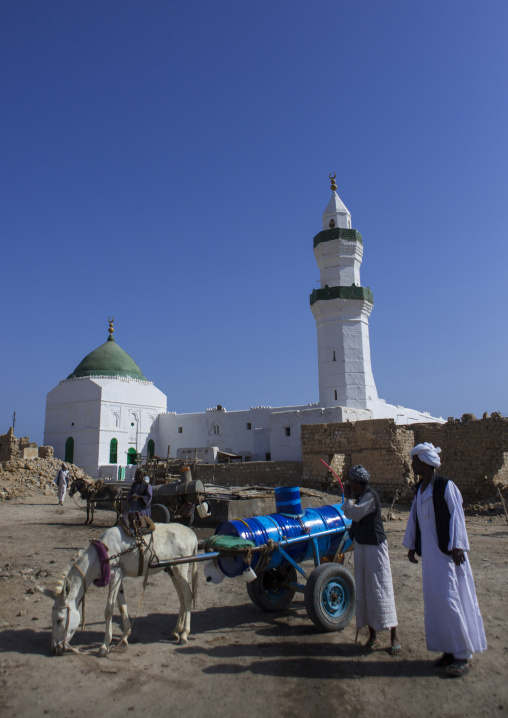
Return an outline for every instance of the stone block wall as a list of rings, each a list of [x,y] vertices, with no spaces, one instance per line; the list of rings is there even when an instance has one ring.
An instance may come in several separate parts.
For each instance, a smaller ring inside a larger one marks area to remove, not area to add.
[[[7,461],[18,458],[20,456],[19,443],[18,439],[14,435],[13,429],[11,426],[5,435],[0,435],[0,462]]]
[[[48,459],[53,459],[54,457],[54,450],[52,446],[39,446],[38,449],[38,454],[39,458]]]
[[[403,501],[410,501],[413,495],[412,486],[414,479],[411,469],[409,454],[415,444],[427,441],[442,448],[440,472],[450,477],[459,487],[466,502],[495,496],[498,484],[505,487],[508,483],[508,420],[497,414],[477,420],[470,413],[459,419],[451,419],[445,424],[432,423],[397,426],[392,419],[372,420],[338,424],[302,426],[303,486],[319,477],[325,478],[328,469],[320,462],[321,457],[340,475],[344,477],[354,464],[363,464],[371,474],[372,485],[379,491],[382,501],[391,501],[397,489]]]
[[[442,462],[439,472],[453,479],[459,487],[464,497],[468,501],[495,496],[498,484],[502,488],[508,486],[508,419],[494,412],[490,417],[486,415],[478,421],[472,414],[466,414],[460,419],[450,419],[444,424],[412,425],[408,428],[413,436],[415,444],[428,441],[442,448],[440,456]]]
[[[332,424],[325,424],[302,427],[303,485],[315,485],[316,481],[325,482],[329,472],[321,461],[322,458],[341,478],[345,477],[352,466],[360,463],[370,471],[372,484],[380,493],[382,501],[391,501],[397,490],[408,500],[411,496],[410,486],[412,479],[409,458],[409,453],[413,445],[412,435],[401,427],[397,426],[392,419],[384,419]]]
[[[0,462],[9,461],[15,459],[30,459],[37,458],[52,459],[54,455],[53,447],[49,446],[43,446],[39,447],[36,442],[30,442],[29,437],[22,437],[18,439],[14,436],[14,432],[11,426],[7,433],[0,436]]]

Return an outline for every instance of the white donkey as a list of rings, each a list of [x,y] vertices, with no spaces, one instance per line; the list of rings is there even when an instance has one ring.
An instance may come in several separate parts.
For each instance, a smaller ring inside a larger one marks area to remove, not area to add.
[[[126,644],[131,628],[122,583],[123,576],[137,577],[140,573],[140,551],[143,551],[142,576],[147,575],[147,562],[151,560],[154,552],[160,561],[197,555],[197,537],[191,529],[181,524],[156,524],[152,546],[137,548],[135,538],[126,534],[124,530],[116,526],[106,530],[100,537],[110,559],[111,576],[105,614],[105,638],[98,655],[105,656],[109,651],[112,638],[112,620],[114,604],[117,600],[122,619],[123,633],[120,642]],[[51,644],[52,654],[62,655],[65,649],[77,652],[69,644],[80,623],[79,605],[92,582],[101,580],[101,563],[95,546],[91,544],[77,559],[73,565],[61,576],[54,590],[38,587],[38,590],[54,600],[52,611],[52,635]],[[173,581],[180,603],[178,618],[173,636],[179,643],[186,643],[190,628],[191,605],[197,594],[197,563],[192,564],[192,589],[188,579],[189,564],[185,563],[166,569]],[[165,569],[154,568],[148,570],[148,576]]]

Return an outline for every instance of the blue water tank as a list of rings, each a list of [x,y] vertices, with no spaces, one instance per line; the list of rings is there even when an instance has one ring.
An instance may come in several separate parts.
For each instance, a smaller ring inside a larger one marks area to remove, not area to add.
[[[256,546],[264,545],[270,538],[275,542],[335,529],[337,533],[317,538],[319,559],[332,559],[341,543],[345,530],[350,528],[352,522],[344,516],[341,503],[316,508],[308,508],[298,517],[293,517],[280,513],[222,522],[216,529],[216,534],[237,536],[254,542]],[[247,568],[241,554],[219,558],[218,563],[219,567],[226,576],[233,577],[240,576]],[[307,540],[284,547],[285,552],[296,562],[300,563],[313,558],[312,540]],[[265,557],[260,553],[254,551],[251,566],[255,570],[259,565],[263,570],[289,564],[287,560],[280,552],[274,552],[271,557],[269,563],[265,566]],[[349,537],[341,550],[345,552],[352,546]],[[296,499],[294,492],[291,501]]]

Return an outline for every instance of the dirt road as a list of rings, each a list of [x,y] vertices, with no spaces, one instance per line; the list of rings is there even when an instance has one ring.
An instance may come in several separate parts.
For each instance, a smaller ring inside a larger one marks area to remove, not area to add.
[[[460,679],[446,679],[431,665],[435,656],[425,650],[420,566],[410,565],[401,544],[407,516],[386,523],[403,653],[393,658],[383,649],[367,655],[356,643],[354,622],[341,633],[317,634],[305,611],[303,601],[297,597],[283,614],[262,614],[249,602],[243,579],[225,580],[219,586],[206,584],[200,567],[198,605],[192,616],[191,639],[186,646],[176,646],[169,640],[177,612],[176,592],[164,573],[151,578],[133,632],[130,647],[99,659],[96,654],[103,636],[106,589],[91,588],[87,595],[85,632],[78,632],[72,642],[84,650],[82,655],[49,656],[51,600],[33,592],[36,583],[51,587],[75,554],[111,524],[111,514],[99,512],[98,527],[83,526],[84,514],[69,500],[62,509],[53,498],[41,494],[24,501],[0,503],[0,714],[5,718],[57,715],[61,718],[103,715],[114,718],[148,711],[148,715],[220,718],[226,716],[291,718],[295,716],[407,716],[508,716],[508,651],[507,632],[508,528],[503,517],[474,517],[467,520],[471,549],[470,557],[489,645],[488,652],[476,657],[470,675]],[[134,614],[141,587],[140,580],[127,579],[125,585],[130,614]],[[115,616],[115,634],[121,634],[119,620]],[[388,646],[387,632],[381,644]],[[199,538],[211,533],[200,530]]]

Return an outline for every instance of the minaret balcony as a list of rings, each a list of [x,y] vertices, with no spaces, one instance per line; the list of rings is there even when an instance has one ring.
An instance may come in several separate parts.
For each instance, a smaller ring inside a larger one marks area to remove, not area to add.
[[[327,286],[323,288],[314,289],[310,296],[310,305],[312,306],[315,302],[323,300],[344,299],[363,300],[373,304],[373,294],[370,288],[361,287],[352,285],[354,286],[337,286],[331,287]]]
[[[318,233],[313,240],[313,247],[314,249],[321,243],[339,239],[347,241],[356,242],[363,245],[362,235],[357,231],[358,230],[338,227],[335,228],[324,230]]]

